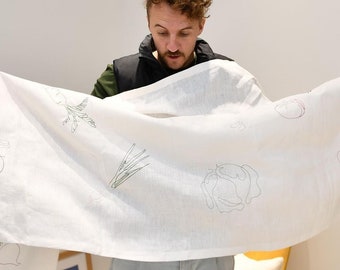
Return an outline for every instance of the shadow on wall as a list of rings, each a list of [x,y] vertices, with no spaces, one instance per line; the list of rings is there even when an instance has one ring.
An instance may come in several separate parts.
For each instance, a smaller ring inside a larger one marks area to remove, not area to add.
[[[340,220],[331,227],[322,233],[307,241],[292,247],[291,252],[287,270],[320,270],[322,269],[335,270],[339,269],[339,262],[340,238]]]

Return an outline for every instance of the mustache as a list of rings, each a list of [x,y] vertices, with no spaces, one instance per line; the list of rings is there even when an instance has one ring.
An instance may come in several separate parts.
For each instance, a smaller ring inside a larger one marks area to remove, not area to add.
[[[168,56],[174,57],[179,56],[181,56],[183,54],[179,51],[172,52],[168,51],[166,54]]]

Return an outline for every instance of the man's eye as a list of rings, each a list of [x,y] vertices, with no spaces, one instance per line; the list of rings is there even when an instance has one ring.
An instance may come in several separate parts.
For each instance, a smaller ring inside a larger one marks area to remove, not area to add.
[[[180,36],[185,37],[191,35],[189,33],[183,32],[185,33],[180,33]]]
[[[168,34],[165,32],[158,32],[158,35],[162,36],[166,36]]]

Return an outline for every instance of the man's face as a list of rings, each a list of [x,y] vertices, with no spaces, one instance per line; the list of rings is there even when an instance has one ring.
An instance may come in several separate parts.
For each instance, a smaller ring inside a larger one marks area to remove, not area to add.
[[[194,59],[194,50],[197,38],[201,33],[204,27],[205,20],[190,19],[185,15],[180,12],[173,9],[165,2],[161,2],[160,4],[152,5],[149,11],[149,28],[154,40],[157,51],[156,58],[170,69],[176,70],[187,67]]]

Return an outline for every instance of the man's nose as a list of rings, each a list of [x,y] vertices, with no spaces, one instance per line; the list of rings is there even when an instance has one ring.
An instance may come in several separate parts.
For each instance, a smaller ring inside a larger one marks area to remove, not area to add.
[[[167,46],[168,51],[172,52],[176,52],[179,48],[179,46],[178,41],[176,36],[170,36]]]

